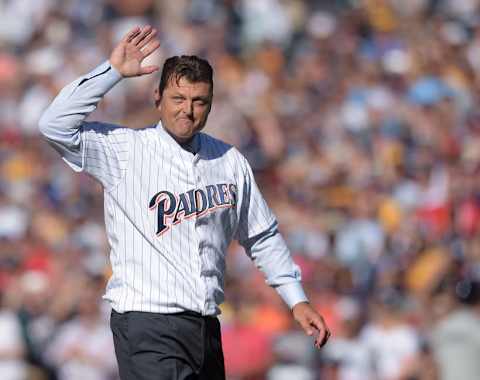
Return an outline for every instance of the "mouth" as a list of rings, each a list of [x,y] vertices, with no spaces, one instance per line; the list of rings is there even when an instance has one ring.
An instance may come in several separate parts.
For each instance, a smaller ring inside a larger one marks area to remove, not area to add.
[[[190,124],[194,124],[194,121],[192,119],[188,118],[180,118],[177,120],[181,123]]]

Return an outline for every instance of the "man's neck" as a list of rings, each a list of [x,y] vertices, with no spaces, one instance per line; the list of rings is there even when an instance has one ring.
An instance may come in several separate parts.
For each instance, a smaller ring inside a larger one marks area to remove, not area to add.
[[[180,145],[189,144],[192,142],[195,137],[195,135],[187,139],[181,139],[176,136],[170,132],[167,128],[164,128],[165,131]]]

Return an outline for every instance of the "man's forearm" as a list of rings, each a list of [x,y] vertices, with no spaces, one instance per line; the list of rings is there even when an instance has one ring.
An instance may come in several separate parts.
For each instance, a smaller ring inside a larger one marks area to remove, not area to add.
[[[43,114],[39,123],[39,127],[42,134],[50,141],[72,149],[79,148],[80,144],[79,130],[85,118],[96,109],[97,104],[101,99],[122,77],[107,61],[102,64],[86,75],[79,78],[62,89],[62,90]]]
[[[296,305],[301,302],[308,302],[308,299],[305,293],[300,281],[296,281],[274,287],[277,292],[288,306],[291,310]]]
[[[276,222],[266,231],[251,241],[251,245],[245,247],[248,253],[252,258],[256,266],[265,274],[267,284],[273,287],[282,298],[287,305],[291,308],[300,302],[304,302],[308,300],[301,284],[301,273],[299,268],[293,261],[290,253],[282,237],[278,231]]]

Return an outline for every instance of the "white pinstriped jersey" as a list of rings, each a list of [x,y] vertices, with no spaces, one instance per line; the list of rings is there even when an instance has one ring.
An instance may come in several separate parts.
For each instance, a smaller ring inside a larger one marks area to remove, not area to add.
[[[65,87],[45,112],[40,121],[40,129],[49,142],[75,171],[84,171],[100,181],[104,189],[105,219],[108,241],[111,247],[110,258],[113,273],[108,283],[105,297],[117,312],[138,311],[169,313],[191,310],[206,315],[217,315],[224,296],[225,253],[232,239],[237,239],[260,270],[265,274],[267,283],[276,289],[290,307],[307,299],[300,284],[300,270],[294,263],[277,228],[277,222],[258,189],[248,162],[235,148],[203,133],[198,133],[191,142],[197,153],[193,154],[182,148],[161,125],[138,130],[97,122],[84,122],[85,117],[94,110],[105,93],[121,80],[121,75],[106,62],[90,73]]]

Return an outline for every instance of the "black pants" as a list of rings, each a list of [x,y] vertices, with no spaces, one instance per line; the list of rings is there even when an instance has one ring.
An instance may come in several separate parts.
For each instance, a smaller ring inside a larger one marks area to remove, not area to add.
[[[224,362],[221,342],[220,325],[217,318],[205,317],[193,312],[189,312],[174,314],[163,314],[143,312],[133,312],[119,313],[112,311],[110,323],[114,339],[114,344],[121,380],[225,380]]]

